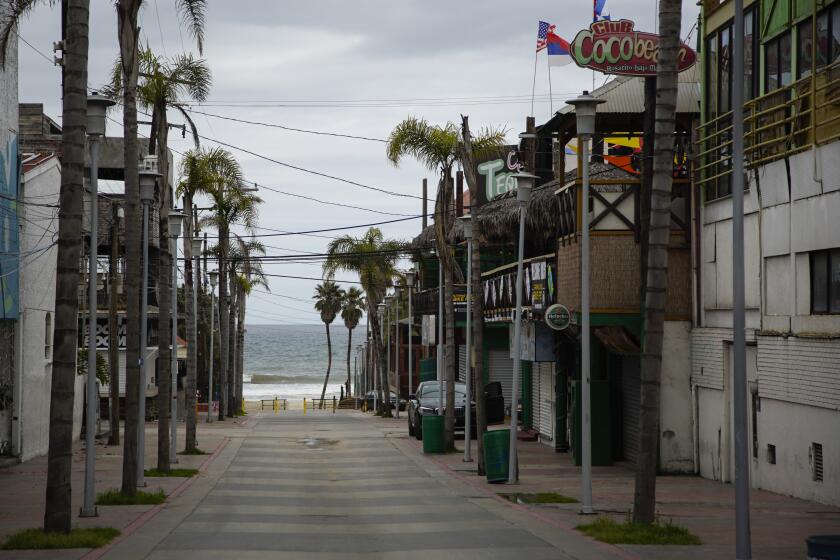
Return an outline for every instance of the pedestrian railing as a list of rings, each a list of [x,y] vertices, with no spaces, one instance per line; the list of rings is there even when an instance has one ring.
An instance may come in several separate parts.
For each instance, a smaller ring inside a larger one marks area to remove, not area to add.
[[[336,396],[322,398],[319,396],[310,398],[306,397],[303,398],[303,411],[305,415],[308,411],[313,412],[332,411],[330,412],[335,413],[338,403]]]
[[[279,398],[275,397],[274,399],[261,399],[260,404],[261,410],[265,410],[267,408],[274,410],[275,414],[276,414],[281,410],[285,411],[288,410],[288,404],[287,399],[283,398]]]

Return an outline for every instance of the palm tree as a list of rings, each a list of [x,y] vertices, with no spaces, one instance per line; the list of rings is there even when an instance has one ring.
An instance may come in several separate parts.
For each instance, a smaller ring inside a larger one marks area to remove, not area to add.
[[[227,263],[230,250],[230,227],[235,224],[241,225],[252,231],[256,224],[258,213],[258,204],[262,202],[260,198],[241,189],[242,171],[238,163],[229,152],[222,150],[221,155],[211,172],[211,182],[206,188],[206,193],[213,199],[212,213],[201,220],[201,225],[215,228],[218,233],[218,242],[214,250],[219,258],[219,275],[220,363],[219,371],[221,400],[218,420],[223,420],[228,415],[229,397],[228,369],[230,348],[229,325],[230,304],[228,294],[228,282],[229,268]]]
[[[330,325],[341,310],[344,293],[337,284],[328,280],[320,284],[316,285],[314,299],[316,300],[314,307],[320,314],[321,319],[325,325],[327,335],[328,355],[328,361],[324,384],[322,389],[320,406],[323,407],[324,396],[328,383],[331,369],[332,355],[330,329]]]
[[[677,91],[677,60],[680,38],[681,0],[660,0],[659,7],[660,44],[657,71],[657,99],[655,120],[653,174],[651,200],[644,321],[644,345],[641,362],[640,452],[636,471],[633,522],[649,524],[655,521],[656,476],[658,461],[661,368],[671,216],[671,195],[673,172],[673,153]]]
[[[159,171],[165,183],[169,176],[167,151],[168,139],[168,127],[167,108],[176,108],[185,116],[192,129],[194,140],[198,146],[198,136],[194,124],[182,106],[182,98],[189,98],[196,101],[204,101],[208,94],[211,81],[210,70],[203,60],[194,59],[192,55],[180,55],[171,60],[157,56],[148,48],[140,50],[139,59],[140,74],[144,77],[138,88],[138,101],[141,107],[152,112],[152,130],[149,141],[149,154],[158,153]],[[171,263],[168,245],[169,233],[168,216],[173,204],[169,185],[163,184],[159,190],[159,260],[158,275],[159,299],[158,336],[160,340],[168,340],[171,336],[170,324],[171,292]],[[158,392],[158,446],[157,469],[168,473],[170,463],[169,452],[170,448],[169,411],[171,380],[171,356],[169,346],[164,344],[159,347]],[[111,82],[104,89],[105,93],[114,98],[120,98],[123,82],[121,62],[117,60],[112,72]]]
[[[383,300],[387,288],[398,274],[396,265],[401,255],[409,251],[408,245],[400,241],[384,239],[382,232],[378,228],[372,227],[359,238],[346,235],[335,239],[330,242],[327,249],[328,256],[323,265],[323,270],[325,278],[332,278],[337,270],[341,270],[356,273],[359,277],[363,289],[366,294],[367,315],[373,337],[374,351],[379,361],[379,373],[382,409],[381,413],[385,416],[390,416],[390,393],[388,389],[387,366],[376,306]]]
[[[351,376],[350,362],[352,346],[352,332],[357,326],[364,312],[364,292],[355,287],[351,287],[346,290],[342,303],[341,316],[348,331],[347,366],[346,395],[350,396]]]
[[[386,148],[388,158],[396,167],[405,156],[412,156],[431,171],[438,171],[440,176],[435,208],[435,235],[436,247],[444,277],[444,292],[438,297],[444,297],[445,339],[445,367],[446,395],[444,444],[447,449],[454,449],[455,404],[454,393],[456,373],[455,346],[454,281],[463,282],[463,275],[454,258],[449,239],[454,221],[452,187],[452,168],[460,158],[459,147],[459,132],[455,124],[432,125],[425,120],[409,117],[397,125],[391,133]],[[504,140],[504,130],[487,130],[472,140],[473,149],[477,151],[500,148]]]
[[[140,270],[140,256],[141,252],[140,229],[141,219],[139,193],[137,113],[137,95],[139,71],[139,34],[138,15],[143,0],[116,0],[121,70],[124,139],[126,264],[128,271]],[[128,274],[126,280],[127,301],[126,306],[126,402],[124,442],[123,473],[121,493],[132,496],[136,490],[137,457],[137,433],[138,423],[143,422],[138,416],[141,395],[139,362],[140,352],[140,324],[139,277],[135,274]],[[184,21],[196,40],[199,52],[203,51],[205,0],[174,0]]]

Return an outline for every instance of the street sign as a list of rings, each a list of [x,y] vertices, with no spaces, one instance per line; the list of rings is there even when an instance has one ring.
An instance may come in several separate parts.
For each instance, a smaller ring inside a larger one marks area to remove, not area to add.
[[[560,331],[565,330],[571,323],[571,314],[565,306],[561,304],[553,304],[545,311],[545,322],[552,329]]]
[[[571,57],[578,66],[599,71],[606,74],[637,76],[656,76],[659,46],[659,34],[634,31],[634,21],[623,19],[616,21],[600,21],[592,23],[588,29],[580,30],[570,46]],[[678,71],[681,72],[696,64],[696,52],[681,41],[678,57]]]

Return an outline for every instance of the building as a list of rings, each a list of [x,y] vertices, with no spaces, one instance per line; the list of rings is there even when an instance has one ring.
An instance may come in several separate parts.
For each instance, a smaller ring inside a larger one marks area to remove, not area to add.
[[[745,2],[745,198],[744,202],[748,400],[750,471],[751,486],[824,503],[840,506],[840,278],[840,120],[836,98],[840,83],[840,2],[777,1]],[[691,406],[696,416],[695,456],[701,476],[726,482],[733,479],[732,324],[732,251],[731,154],[727,145],[732,105],[730,52],[734,3],[708,0],[703,3],[701,56],[703,64],[702,125],[698,132],[703,203],[698,210],[694,270],[696,317],[691,336]]]

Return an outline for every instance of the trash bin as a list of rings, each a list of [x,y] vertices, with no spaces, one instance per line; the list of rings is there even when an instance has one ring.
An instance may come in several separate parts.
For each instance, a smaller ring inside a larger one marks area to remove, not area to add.
[[[422,418],[422,428],[423,450],[424,454],[440,454],[444,453],[444,416],[432,415],[424,415]]]
[[[840,560],[840,535],[817,535],[806,538],[807,550],[807,556],[808,560]]]
[[[487,481],[491,483],[501,483],[508,481],[509,454],[510,446],[510,429],[491,430],[483,434],[484,448],[485,469]]]

